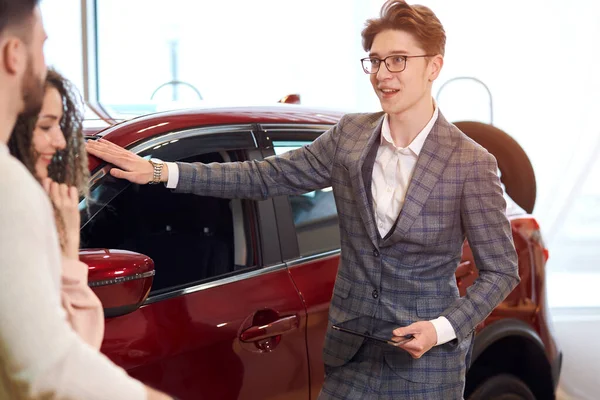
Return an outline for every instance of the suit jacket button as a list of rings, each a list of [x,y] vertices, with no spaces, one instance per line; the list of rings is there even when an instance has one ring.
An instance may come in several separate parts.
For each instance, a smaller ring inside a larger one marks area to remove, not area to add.
[[[379,294],[377,290],[373,290],[372,295],[373,298],[376,299],[379,297]]]
[[[379,251],[376,249],[373,250],[373,254],[375,257],[379,257],[380,255]]]

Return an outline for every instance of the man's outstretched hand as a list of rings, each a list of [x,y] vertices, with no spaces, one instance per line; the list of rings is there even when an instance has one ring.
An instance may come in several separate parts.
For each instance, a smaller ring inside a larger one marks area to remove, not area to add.
[[[136,184],[147,184],[153,179],[153,167],[151,163],[137,155],[113,143],[103,139],[95,140],[91,140],[87,141],[86,146],[88,153],[118,167],[110,170],[111,175],[117,178],[124,179]],[[161,181],[166,182],[168,178],[167,166],[164,164],[162,172]]]
[[[404,327],[395,329],[393,333],[392,341],[396,342],[398,347],[405,350],[414,358],[419,358],[437,344],[437,333],[433,323],[426,321],[420,321]],[[414,338],[407,340],[404,336],[413,334]]]

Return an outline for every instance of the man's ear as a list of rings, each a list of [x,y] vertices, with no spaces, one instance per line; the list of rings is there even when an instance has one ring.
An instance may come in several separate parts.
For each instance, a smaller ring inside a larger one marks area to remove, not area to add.
[[[10,37],[3,41],[2,42],[1,46],[2,60],[2,66],[8,74],[13,75],[19,74],[24,69],[25,63],[25,53],[24,55],[25,48],[22,41],[15,37]]]
[[[443,56],[438,54],[431,59],[430,66],[431,68],[429,76],[429,81],[433,82],[439,75],[443,66],[444,60],[443,61]]]

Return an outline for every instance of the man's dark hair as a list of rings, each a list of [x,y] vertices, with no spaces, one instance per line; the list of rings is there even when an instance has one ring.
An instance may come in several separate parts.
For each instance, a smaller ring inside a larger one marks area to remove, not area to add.
[[[7,28],[13,26],[17,26],[25,22],[33,13],[35,7],[39,4],[39,0],[0,0],[0,35],[2,35]]]

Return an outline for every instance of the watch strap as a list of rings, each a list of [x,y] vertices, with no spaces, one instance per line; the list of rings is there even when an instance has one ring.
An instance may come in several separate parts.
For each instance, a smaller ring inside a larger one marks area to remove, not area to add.
[[[162,171],[164,164],[162,163],[152,162],[154,161],[149,160],[150,163],[153,167],[153,175],[152,180],[148,183],[151,184],[156,184],[160,183],[162,172]]]

